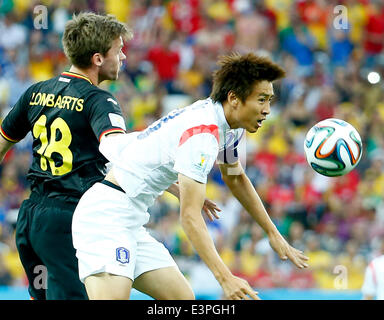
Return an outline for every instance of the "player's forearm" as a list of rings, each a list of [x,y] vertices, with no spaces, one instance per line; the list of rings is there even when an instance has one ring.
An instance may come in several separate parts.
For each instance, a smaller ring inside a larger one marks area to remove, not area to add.
[[[267,234],[277,232],[277,229],[271,220],[260,198],[252,184],[249,179],[244,172],[242,174],[229,176],[223,175],[223,179],[233,194],[239,201],[246,210],[262,228]]]
[[[2,162],[5,156],[8,151],[14,144],[6,140],[0,135],[0,163]]]
[[[229,269],[224,263],[220,257],[215,247],[212,239],[210,236],[205,223],[199,211],[195,213],[191,211],[186,209],[187,210],[181,210],[181,224],[188,238],[191,242],[194,248],[200,257],[212,272],[219,283],[222,283],[225,279],[231,275],[231,273]]]

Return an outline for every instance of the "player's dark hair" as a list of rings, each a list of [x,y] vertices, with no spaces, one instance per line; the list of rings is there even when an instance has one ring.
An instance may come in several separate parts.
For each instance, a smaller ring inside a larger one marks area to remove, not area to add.
[[[86,68],[91,66],[91,58],[96,53],[101,53],[104,57],[112,46],[112,42],[120,36],[124,39],[129,39],[133,36],[131,30],[124,24],[120,22],[112,15],[100,15],[90,12],[83,12],[73,16],[72,20],[71,20],[66,23],[62,41],[65,54],[72,64],[80,68]]]
[[[222,103],[227,100],[228,93],[231,91],[244,103],[251,94],[253,90],[255,83],[264,80],[271,82],[284,77],[286,72],[278,65],[265,56],[258,56],[252,53],[241,55],[237,53],[219,57],[218,65],[221,67],[213,72],[213,87],[210,96],[215,102],[220,102]]]

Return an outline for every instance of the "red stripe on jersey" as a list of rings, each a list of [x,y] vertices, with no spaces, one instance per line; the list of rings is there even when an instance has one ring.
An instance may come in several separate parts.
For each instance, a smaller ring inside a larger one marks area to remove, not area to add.
[[[82,75],[70,72],[62,72],[61,75],[68,76],[68,77],[72,77],[86,80],[92,84],[93,84],[91,80],[87,77]]]
[[[194,135],[204,133],[208,133],[214,135],[218,143],[219,143],[219,136],[218,127],[215,125],[201,125],[189,129],[185,131],[184,132],[181,137],[179,143],[179,147],[183,144],[190,138]]]
[[[6,134],[3,130],[1,126],[0,129],[0,134],[8,141],[14,143],[16,143],[20,140],[17,140],[13,139]]]
[[[99,137],[99,141],[101,141],[101,138],[105,135],[111,133],[116,133],[114,132],[118,133],[117,132],[125,133],[125,130],[120,128],[112,128],[114,129],[109,129],[101,133],[101,135]]]

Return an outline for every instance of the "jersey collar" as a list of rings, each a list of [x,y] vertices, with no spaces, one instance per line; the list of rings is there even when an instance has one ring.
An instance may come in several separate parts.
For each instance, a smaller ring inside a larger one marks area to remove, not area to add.
[[[215,102],[210,98],[208,98],[208,101],[213,105],[215,112],[217,116],[218,122],[220,128],[225,130],[229,130],[231,129],[227,121],[224,113],[224,109],[221,103],[219,102]]]
[[[70,77],[83,79],[88,81],[89,83],[93,84],[91,80],[87,77],[79,74],[77,73],[66,71],[67,72],[62,72],[61,75],[64,76]]]

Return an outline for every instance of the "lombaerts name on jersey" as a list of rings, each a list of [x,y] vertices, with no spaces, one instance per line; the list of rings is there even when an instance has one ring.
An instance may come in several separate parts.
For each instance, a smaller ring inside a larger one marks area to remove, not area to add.
[[[29,105],[31,106],[35,106],[50,107],[70,110],[74,110],[78,112],[82,112],[83,108],[84,99],[80,99],[72,96],[66,96],[56,95],[51,93],[33,92]]]

